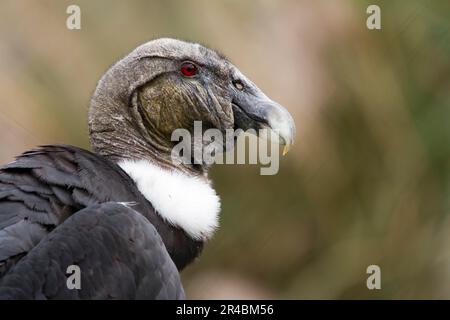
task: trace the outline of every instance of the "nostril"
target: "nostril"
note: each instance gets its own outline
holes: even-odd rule
[[[242,91],[244,89],[244,85],[241,80],[237,79],[238,80],[234,80],[232,81],[233,85],[237,90]]]

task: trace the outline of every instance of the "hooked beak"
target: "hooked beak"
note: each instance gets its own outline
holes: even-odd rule
[[[260,129],[271,129],[278,136],[278,140],[280,144],[285,146],[283,152],[283,156],[287,153],[294,142],[295,132],[295,126],[293,118],[287,110],[279,104],[270,99],[259,89],[253,85],[249,91],[242,91],[236,92],[232,102],[234,117],[234,123],[235,129],[239,128],[243,130],[253,129],[257,131]]]

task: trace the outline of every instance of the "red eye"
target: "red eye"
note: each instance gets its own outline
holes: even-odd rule
[[[193,76],[197,74],[197,67],[193,64],[188,62],[184,62],[181,67],[181,71],[185,76],[189,77]]]

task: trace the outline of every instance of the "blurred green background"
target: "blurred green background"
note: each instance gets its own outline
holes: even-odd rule
[[[282,161],[278,176],[260,176],[258,166],[215,166],[211,174],[223,204],[220,229],[199,260],[182,273],[188,298],[286,298],[290,299],[431,298],[450,298],[450,44],[450,1],[231,1],[48,1],[1,0],[0,5],[0,159],[3,164],[28,148],[47,143],[68,143],[88,148],[86,117],[88,102],[98,80],[108,67],[139,44],[158,37],[173,37],[200,42],[221,51],[268,95],[285,106],[295,117],[297,128],[296,146]],[[66,29],[66,7],[74,3],[81,7],[82,30],[73,31]],[[382,30],[367,30],[366,9],[370,3],[381,6]],[[368,290],[366,269],[371,263],[381,266],[382,290]]]

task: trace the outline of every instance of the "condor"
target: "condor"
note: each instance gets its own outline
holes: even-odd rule
[[[295,129],[292,117],[283,107],[271,100],[224,57],[200,45],[172,39],[158,39],[140,46],[110,68],[99,82],[91,100],[88,114],[90,139],[93,152],[66,145],[48,145],[24,153],[0,169],[0,299],[179,299],[185,297],[178,273],[199,255],[205,242],[211,237],[218,226],[220,201],[207,176],[208,166],[204,164],[174,163],[170,156],[175,142],[171,142],[171,133],[178,128],[193,130],[194,121],[202,121],[204,128],[231,129],[235,128],[250,129],[271,128],[279,133],[280,141],[288,146],[293,143]],[[79,266],[81,284],[79,289],[68,286],[66,270],[71,266]]]

